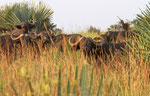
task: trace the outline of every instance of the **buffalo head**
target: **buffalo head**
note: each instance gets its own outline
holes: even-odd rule
[[[32,24],[27,22],[23,22],[19,25],[16,25],[16,28],[11,31],[11,39],[16,42],[21,41],[22,46],[23,45],[26,45],[27,44],[26,40],[27,38],[25,37],[28,37],[28,31],[35,27],[34,24]]]
[[[71,42],[72,37],[73,39],[74,37],[73,36],[69,39],[69,43],[73,48],[74,50],[78,50],[79,49],[85,53],[83,54],[90,56],[92,54],[93,54],[94,51],[97,47],[102,45],[102,43],[100,42],[96,42],[90,37],[81,37],[77,40],[79,41],[73,42],[75,43]]]
[[[21,24],[20,25],[16,25],[14,26],[18,29],[21,29],[23,31],[21,32],[25,34],[26,33],[28,33],[28,31],[35,27],[35,25],[31,23],[25,22],[21,22]]]
[[[55,35],[51,34],[49,34],[45,31],[43,31],[39,33],[33,32],[29,33],[29,37],[30,37],[32,41],[36,42],[37,44],[41,44],[38,46],[41,46],[46,47],[44,46],[52,44],[54,39],[55,39]]]
[[[82,35],[78,34],[60,34],[54,37],[56,38],[52,39],[54,40],[54,46],[62,51],[64,51],[65,48],[69,48],[71,46],[69,42],[70,42],[70,37],[71,39],[72,37],[71,42],[79,41],[78,40],[78,38],[83,37]],[[72,38],[73,36],[75,38]]]

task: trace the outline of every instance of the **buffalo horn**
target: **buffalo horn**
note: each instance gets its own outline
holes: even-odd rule
[[[69,44],[72,46],[74,46],[78,44],[84,37],[81,37],[77,42],[73,43],[71,43],[71,39],[76,36],[71,36],[69,39]]]
[[[12,36],[11,34],[11,39],[14,40],[20,39],[20,38],[24,36],[24,34],[20,34],[19,36],[15,38],[13,37]]]

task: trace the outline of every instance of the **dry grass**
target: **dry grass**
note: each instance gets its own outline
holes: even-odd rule
[[[78,52],[66,51],[63,53],[58,50],[55,48],[51,48],[47,50],[46,50],[39,56],[35,57],[33,51],[27,51],[23,52],[23,56],[18,58],[10,64],[10,63],[6,62],[6,58],[4,58],[3,54],[0,54],[2,57],[0,63],[0,95],[3,96],[10,96],[14,95],[25,96],[56,96],[58,95],[59,69],[61,69],[61,92],[62,96],[67,96],[67,88],[68,80],[70,80],[70,89],[71,91],[70,96],[81,96],[82,90],[80,83],[81,72],[82,66],[87,66],[88,68],[88,72],[87,70],[88,76],[87,89],[86,94],[88,94],[90,86],[91,74],[93,69],[93,76],[92,91],[91,96],[96,96],[99,88],[98,89],[99,85],[102,75],[104,76],[102,84],[101,95],[110,96],[149,96],[150,94],[150,71],[149,69],[150,65],[150,61],[145,62],[145,61],[142,56],[139,58],[135,56],[131,53],[129,53],[125,56],[119,57],[115,56],[114,60],[108,60],[108,64],[102,63],[99,68],[96,63],[89,64],[84,57],[78,50]],[[75,80],[75,76],[77,65],[79,69],[79,73],[77,77],[77,80]],[[76,91],[74,89],[75,87]]]

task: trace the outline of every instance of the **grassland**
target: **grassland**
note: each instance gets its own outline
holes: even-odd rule
[[[150,96],[150,72],[149,68],[150,66],[150,62],[144,56],[140,55],[140,57],[136,56],[131,52],[127,53],[127,55],[121,57],[117,56],[113,59],[109,59],[107,63],[101,63],[99,66],[95,63],[89,64],[80,51],[74,52],[67,50],[63,53],[58,50],[54,48],[50,48],[44,51],[40,56],[33,56],[33,51],[27,51],[23,52],[23,56],[12,62],[8,63],[2,54],[0,54],[2,57],[0,63],[0,96]],[[87,34],[84,36],[89,36],[94,37],[98,35]]]

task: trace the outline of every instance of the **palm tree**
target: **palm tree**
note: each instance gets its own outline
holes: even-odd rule
[[[140,32],[141,33],[140,35],[141,39],[140,37],[138,44],[141,46],[140,48],[144,53],[146,56],[147,57],[150,59],[150,6],[149,8],[150,2],[147,6],[146,4],[146,10],[145,11],[141,11],[141,14],[139,14],[138,13],[136,22],[135,26],[136,30]]]
[[[37,30],[40,31],[45,30],[44,24],[44,22],[47,28],[51,28],[51,30],[55,27],[53,23],[52,22],[52,17],[53,11],[45,5],[42,3],[40,1],[38,5],[37,5],[26,3],[16,3],[12,5],[8,6],[8,5],[1,7],[0,14],[0,27],[3,28],[10,30],[11,30],[12,27],[14,27],[14,25],[19,24],[24,21],[26,22],[30,22],[35,23],[36,27]]]

